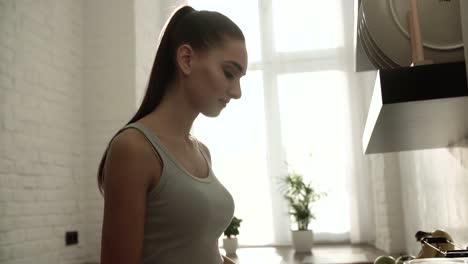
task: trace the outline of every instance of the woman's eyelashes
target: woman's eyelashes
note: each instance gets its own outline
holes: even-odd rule
[[[235,75],[231,72],[228,70],[224,69],[224,74],[227,79],[231,80],[235,78]]]

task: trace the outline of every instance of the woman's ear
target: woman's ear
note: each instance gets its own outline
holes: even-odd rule
[[[181,73],[185,75],[189,75],[191,73],[193,64],[194,54],[195,56],[194,51],[191,46],[187,44],[183,44],[177,49],[177,53],[176,57],[178,66],[181,71]]]

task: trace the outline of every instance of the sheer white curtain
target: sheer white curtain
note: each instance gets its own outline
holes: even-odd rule
[[[327,197],[313,206],[318,219],[309,226],[314,230],[317,241],[346,241],[361,242],[372,238],[371,214],[367,212],[362,202],[368,200],[366,191],[358,191],[357,182],[363,182],[362,177],[367,177],[363,163],[360,150],[360,136],[351,122],[353,106],[350,102],[352,88],[356,90],[357,82],[347,54],[352,50],[348,24],[352,22],[352,16],[342,15],[353,11],[352,1],[340,0],[257,0],[222,1],[218,0],[190,0],[186,2],[198,9],[214,10],[222,12],[238,24],[245,33],[249,55],[249,71],[241,81],[243,96],[239,101],[232,101],[219,117],[213,119],[200,116],[193,128],[193,133],[211,149],[215,174],[232,194],[236,204],[235,216],[243,219],[240,231],[239,241],[241,245],[273,245],[290,244],[290,229],[294,227],[287,212],[287,207],[278,190],[277,178],[288,172],[286,161],[295,170],[314,183],[317,188],[328,193]],[[362,236],[363,231],[371,235]]]
[[[347,88],[345,74],[339,70],[283,74],[278,77],[278,83],[281,123],[283,144],[289,166],[296,171],[302,173],[307,180],[311,180],[318,189],[327,193],[327,197],[321,200],[314,206],[318,218],[310,225],[316,233],[316,240],[347,240],[350,227],[349,203],[350,191],[346,180],[349,175],[346,167],[348,154],[345,148],[346,130],[345,113],[347,109],[347,103],[344,96]]]

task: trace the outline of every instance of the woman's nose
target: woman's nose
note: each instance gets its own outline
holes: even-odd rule
[[[234,85],[229,91],[229,94],[231,98],[238,99],[240,99],[242,94],[240,84],[236,84],[238,85]]]

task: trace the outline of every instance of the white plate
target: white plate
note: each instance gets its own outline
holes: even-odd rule
[[[424,46],[435,49],[446,50],[456,49],[463,47],[460,13],[460,4],[459,0],[442,1],[440,0],[424,0],[422,1],[418,1],[418,11],[422,38]],[[409,38],[407,18],[407,14],[409,10],[409,0],[390,0],[389,5],[393,20],[404,35]]]
[[[362,37],[363,42],[365,42],[369,52],[373,53],[373,56],[376,57],[380,64],[384,65],[383,69],[387,69],[396,68],[400,66],[397,64],[385,55],[372,38],[369,33],[364,19],[361,22],[360,29]]]
[[[374,48],[368,39],[368,35],[365,33],[367,33],[364,27],[365,26],[361,24],[360,28],[359,29],[360,37],[362,46],[365,52],[369,59],[372,63],[377,69],[387,69],[391,67],[386,63],[385,62],[383,58],[379,56]]]
[[[402,32],[393,18],[390,7],[390,3],[394,0],[362,0],[363,14],[367,27],[369,33],[375,43],[386,56],[400,66],[407,66],[411,65],[411,46],[410,41],[406,35]],[[430,59],[437,63],[460,61],[464,61],[464,53],[462,48],[447,50],[438,50],[425,47],[424,49],[425,59]],[[409,4],[409,0],[400,0],[405,1]],[[433,1],[431,0],[423,0],[426,1]],[[451,29],[445,29],[449,31]]]
[[[369,60],[374,67],[378,69],[385,69],[385,66],[381,65],[379,61],[375,58],[375,55],[371,52],[369,47],[367,41],[365,41],[365,37],[363,33],[362,26],[363,26],[361,22],[358,26],[358,34],[361,45],[363,49]]]
[[[385,55],[373,41],[370,36],[365,23],[365,19],[361,19],[359,22],[358,29],[359,38],[363,49],[371,62],[377,69],[385,69],[394,68],[399,65],[397,65],[393,62],[391,62],[389,58]],[[359,9],[360,14],[362,14],[362,4]]]

